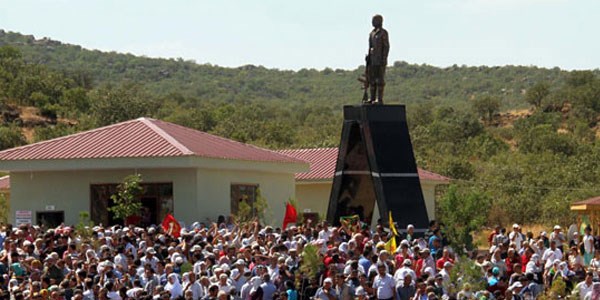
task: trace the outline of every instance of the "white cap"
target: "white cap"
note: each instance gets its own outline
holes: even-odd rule
[[[324,281],[324,285],[326,283],[334,284],[333,283],[332,279],[328,277],[328,279],[327,277]]]
[[[562,228],[558,225],[555,225],[553,229],[555,230],[559,230]]]
[[[517,288],[521,288],[524,286],[520,283],[522,282],[517,281],[513,283],[508,289],[512,291],[513,290]]]

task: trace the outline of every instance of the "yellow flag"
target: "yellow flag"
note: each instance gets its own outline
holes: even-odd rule
[[[392,213],[393,212],[389,211],[389,227],[391,231],[394,235],[395,236],[399,236],[399,235],[395,227],[395,225],[392,217]]]
[[[385,245],[385,249],[391,254],[395,253],[397,247],[396,245],[396,241],[395,236],[391,236],[389,240],[387,241]]]

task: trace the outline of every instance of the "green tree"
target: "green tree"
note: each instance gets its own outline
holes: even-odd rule
[[[543,100],[550,94],[550,87],[548,83],[544,82],[541,82],[536,84],[526,91],[525,98],[526,102],[532,105],[536,108],[541,108]]]
[[[19,146],[26,144],[26,140],[22,133],[20,128],[16,126],[11,126],[7,127],[3,126],[0,126],[0,150],[2,150]]]
[[[499,98],[494,96],[487,95],[480,97],[476,98],[473,104],[473,108],[476,113],[485,121],[489,123],[493,120],[495,115],[500,111],[501,102]]]
[[[454,265],[450,273],[451,284],[452,282],[450,293],[456,293],[464,288],[465,284],[471,285],[471,291],[478,291],[483,289],[487,286],[485,280],[482,275],[481,267],[476,264],[474,260],[471,259],[467,256],[461,256],[461,258],[456,260]]]
[[[0,223],[6,224],[8,223],[8,219],[10,212],[9,202],[5,194],[4,193],[0,193]]]
[[[75,227],[76,234],[84,241],[90,242],[92,237],[93,232],[94,222],[90,220],[90,216],[89,212],[85,211],[81,211],[79,214],[79,221],[77,225]]]
[[[321,273],[323,266],[323,261],[319,254],[319,250],[318,247],[312,244],[308,244],[303,248],[302,257],[302,261],[300,267],[300,271],[306,275],[310,278],[316,278],[317,274]]]
[[[236,219],[241,223],[246,223],[256,219],[258,219],[262,224],[266,224],[271,215],[269,215],[270,210],[269,205],[267,199],[262,196],[260,189],[256,189],[255,201],[248,201],[248,199],[242,199],[245,201],[239,201],[238,208],[236,215]]]
[[[490,205],[489,197],[475,189],[463,187],[459,191],[459,185],[451,184],[446,193],[440,200],[438,204],[439,216],[440,221],[446,226],[442,229],[448,238],[450,243],[457,252],[461,253],[465,250],[470,250],[474,248],[472,234],[475,230],[479,230],[486,223],[488,209]]]
[[[117,192],[111,196],[114,205],[107,209],[114,214],[115,218],[121,219],[125,222],[128,217],[138,214],[143,206],[139,198],[144,188],[141,186],[142,178],[140,174],[126,176],[117,188]]]
[[[91,110],[92,115],[96,120],[98,126],[104,126],[133,119],[141,117],[149,116],[159,107],[158,103],[138,85],[127,83],[114,88],[106,87],[92,91],[89,96],[92,105]]]

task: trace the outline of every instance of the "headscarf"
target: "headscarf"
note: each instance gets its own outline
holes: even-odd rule
[[[88,249],[85,255],[88,263],[89,263],[93,260],[97,260],[97,256],[96,252],[92,249]]]
[[[260,286],[262,282],[261,278],[257,276],[252,278],[250,283],[252,287],[250,292],[252,293],[256,291]]]
[[[164,288],[165,291],[169,291],[171,295],[170,299],[174,299],[179,297],[183,295],[183,289],[179,281],[178,275],[174,273],[170,273],[168,277],[168,281]],[[171,283],[171,279],[173,279],[173,283]]]

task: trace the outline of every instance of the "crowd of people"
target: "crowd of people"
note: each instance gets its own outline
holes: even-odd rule
[[[381,224],[373,230],[366,227],[342,225],[333,227],[324,222],[314,223],[308,220],[302,224],[289,226],[285,230],[262,225],[257,221],[238,224],[232,219],[221,218],[219,222],[207,224],[197,222],[175,234],[157,226],[143,228],[135,226],[96,226],[80,232],[64,225],[49,229],[37,226],[23,225],[16,227],[5,225],[0,232],[0,299],[66,300],[177,299],[196,300],[203,299],[282,300],[317,299],[324,300],[345,299],[417,300],[452,299],[534,299],[544,294],[559,279],[573,299],[591,299],[600,289],[597,279],[600,268],[600,254],[589,226],[582,236],[575,234],[571,238],[556,225],[551,233],[523,233],[516,223],[510,232],[497,226],[488,237],[489,251],[474,251],[471,256],[458,256],[449,245],[437,223],[432,221],[428,230],[419,237],[411,224],[398,237]],[[398,246],[393,250],[388,247],[390,238],[396,239]],[[317,256],[309,259],[309,248]],[[457,268],[469,266],[468,272]]]

